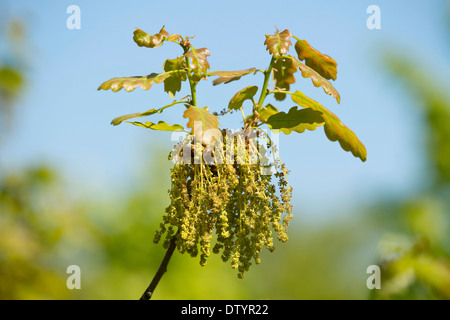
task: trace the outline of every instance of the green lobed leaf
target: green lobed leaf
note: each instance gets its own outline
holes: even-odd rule
[[[278,108],[277,108],[270,104],[267,104],[267,105],[259,109],[258,112],[259,116],[258,117],[260,121],[265,122],[266,122],[269,117],[279,112]]]
[[[292,45],[290,39],[292,35],[288,29],[281,32],[277,31],[274,35],[265,35],[266,39],[264,43],[266,46],[266,50],[269,50],[269,53],[273,55],[273,57],[277,59],[284,55],[288,52],[289,46]]]
[[[277,129],[288,135],[294,131],[299,133],[303,133],[307,129],[313,131],[319,126],[321,126],[325,123],[321,112],[316,110],[310,109],[304,109],[296,110],[299,108],[296,106],[291,108],[287,114],[284,112],[279,112],[272,115],[265,122],[270,129],[273,130]]]
[[[337,103],[340,103],[340,96],[338,92],[331,83],[314,70],[296,59],[295,57],[292,57],[293,60],[295,65],[299,68],[304,78],[311,78],[312,82],[313,83],[315,87],[320,87],[319,86],[323,88],[324,92],[332,96],[336,99]]]
[[[140,117],[148,116],[157,113],[162,113],[163,110],[167,108],[171,107],[178,103],[184,103],[180,101],[174,101],[174,102],[170,104],[158,109],[152,108],[152,109],[142,113],[136,113],[124,115],[116,118],[112,120],[111,124],[115,126],[119,125],[121,123],[126,120],[133,118]]]
[[[179,72],[172,73],[171,76],[164,80],[164,89],[169,95],[172,99],[175,95],[175,93],[181,91],[181,82],[187,80],[187,75],[186,71],[187,69],[186,62],[180,57],[174,59],[167,59],[163,66],[164,71],[168,72],[169,71],[177,71]]]
[[[147,122],[143,123],[139,122],[131,122],[125,121],[125,122],[138,126],[153,130],[164,131],[169,131],[184,130],[184,127],[178,124],[170,125],[163,121],[160,121],[156,124],[152,122]]]
[[[336,80],[337,74],[337,65],[336,61],[327,55],[323,54],[311,46],[309,44],[306,40],[301,40],[299,38],[294,47],[298,55],[299,60],[304,60],[306,65],[314,70],[318,73],[323,77],[329,80],[331,79]]]
[[[210,66],[207,60],[207,56],[211,55],[210,54],[209,50],[206,48],[194,49],[196,48],[191,48],[191,50],[185,54],[185,56],[191,59],[190,67],[193,73],[193,79],[194,81],[198,81],[203,78]]]
[[[214,129],[218,129],[219,124],[218,117],[209,113],[208,107],[200,108],[195,106],[191,106],[187,109],[186,109],[183,115],[184,118],[189,118],[187,125],[187,127],[192,129],[191,133],[193,134],[198,141],[203,141],[203,135],[207,130]],[[196,129],[201,129],[202,132],[195,132]],[[197,127],[199,121],[201,125],[201,128]]]
[[[253,100],[253,98],[257,92],[259,87],[255,86],[249,86],[237,92],[231,99],[228,105],[228,109],[238,110],[238,109],[242,107],[244,101],[249,100]]]
[[[290,87],[290,84],[295,83],[296,80],[294,74],[297,70],[297,66],[295,62],[291,59],[287,57],[281,57],[275,61],[273,68],[273,79],[275,87],[281,90],[289,91]],[[275,93],[274,96],[276,100],[281,101],[285,100],[286,94],[282,93]]]
[[[134,32],[134,36],[133,39],[139,47],[144,47],[153,48],[160,47],[166,39],[167,40],[172,41],[176,41],[182,37],[177,34],[169,35],[169,33],[165,30],[163,26],[159,32],[155,35],[151,35],[137,28]]]
[[[320,111],[325,122],[324,130],[329,140],[334,141],[339,141],[342,148],[346,151],[351,151],[354,156],[360,158],[363,162],[366,161],[367,155],[366,148],[353,132],[341,122],[339,118],[333,113],[314,100],[308,97],[298,90],[291,97],[295,103],[302,107]]]
[[[243,76],[251,73],[256,71],[256,68],[249,68],[249,69],[234,71],[217,71],[209,72],[208,75],[213,76],[219,76],[213,81],[213,85],[217,85],[223,83],[228,83],[233,81],[238,80]]]

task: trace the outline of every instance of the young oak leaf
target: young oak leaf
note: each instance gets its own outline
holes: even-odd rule
[[[253,98],[257,92],[259,87],[255,86],[249,86],[237,92],[231,99],[228,105],[228,109],[238,110],[238,109],[242,107],[244,101],[249,100],[253,100]]]
[[[299,60],[304,60],[307,66],[313,69],[326,79],[330,80],[331,79],[336,80],[337,74],[337,62],[328,55],[323,54],[314,48],[305,40],[298,39],[294,47],[297,53]]]
[[[289,91],[290,87],[290,84],[295,83],[296,80],[294,74],[297,70],[297,65],[293,60],[286,57],[283,57],[276,60],[273,67],[273,79],[275,87],[281,90],[285,90]],[[282,93],[275,93],[274,96],[276,100],[281,101],[285,100],[286,94]]]
[[[159,121],[157,124],[152,122],[147,122],[143,123],[139,122],[133,122],[125,121],[125,122],[138,126],[146,128],[153,130],[164,131],[169,131],[184,130],[184,127],[178,124],[170,125],[163,121]]]
[[[191,132],[194,136],[197,141],[203,141],[204,134],[209,130],[218,129],[219,124],[218,117],[209,113],[208,107],[200,108],[195,106],[191,106],[187,109],[186,109],[183,115],[184,118],[189,118],[187,125],[188,128],[191,128]]]
[[[325,93],[334,97],[339,105],[340,101],[340,95],[338,92],[331,83],[314,70],[296,59],[295,57],[290,57],[293,59],[294,63],[300,70],[304,78],[311,78],[312,82],[315,87],[322,87]]]
[[[365,146],[362,143],[357,137],[354,132],[344,125],[336,115],[314,100],[308,97],[298,90],[291,97],[294,103],[295,103],[302,107],[320,111],[325,122],[324,128],[326,136],[332,141],[339,141],[341,147],[346,151],[351,151],[354,156],[359,158],[364,162],[367,158],[367,154]]]
[[[164,71],[168,72],[171,71],[178,71],[171,74],[171,76],[164,80],[164,89],[169,95],[172,99],[175,95],[175,93],[181,90],[181,82],[187,80],[187,75],[186,71],[187,69],[186,62],[180,57],[174,59],[167,59],[163,66]]]
[[[171,73],[164,73],[158,74],[153,72],[152,74],[145,76],[117,77],[110,80],[106,81],[99,86],[97,90],[107,90],[111,89],[114,93],[124,88],[128,92],[132,91],[139,86],[140,87],[145,90],[149,90],[152,87],[153,83],[161,83],[166,79],[171,76]]]
[[[296,106],[291,108],[287,114],[284,112],[279,112],[272,115],[267,119],[266,124],[271,130],[277,129],[288,135],[294,131],[299,133],[303,133],[307,129],[311,131],[315,130],[318,126],[322,126],[324,124],[324,120],[321,112],[316,110],[310,109],[304,109],[296,110],[299,108]]]
[[[134,32],[134,36],[133,39],[137,45],[141,47],[155,48],[161,46],[165,40],[175,41],[181,37],[180,35],[176,34],[171,35],[165,30],[163,26],[159,32],[155,35],[151,35],[137,28]]]
[[[129,114],[117,117],[111,121],[112,125],[116,126],[120,124],[124,121],[132,118],[148,116],[158,113],[162,113],[164,109],[171,107],[178,103],[180,103],[180,101],[174,101],[174,102],[158,109],[152,108],[152,109],[145,112]]]
[[[124,121],[132,118],[148,116],[153,114],[158,113],[158,109],[153,109],[155,108],[152,109],[142,113],[137,113],[129,114],[121,116],[114,118],[111,122],[112,125],[116,126],[120,124]]]
[[[208,75],[213,76],[219,76],[213,81],[213,85],[217,85],[223,83],[228,83],[233,81],[238,80],[243,76],[251,73],[256,71],[256,68],[249,68],[249,69],[234,71],[213,71],[208,73]]]
[[[288,29],[281,32],[277,31],[274,35],[265,35],[266,39],[264,43],[266,46],[266,50],[269,50],[269,53],[273,55],[273,57],[277,59],[284,55],[288,52],[289,46],[292,45],[290,39],[292,35]]]
[[[191,48],[191,50],[184,55],[192,60],[190,66],[191,70],[193,73],[193,77],[194,81],[199,81],[204,75],[210,67],[209,62],[208,64],[207,58],[210,54],[209,50],[206,48],[194,49],[196,48]]]

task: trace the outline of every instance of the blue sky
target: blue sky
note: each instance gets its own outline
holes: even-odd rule
[[[206,47],[212,52],[208,60],[212,70],[237,70],[251,67],[266,68],[270,57],[264,46],[265,34],[273,34],[275,26],[281,30],[286,28],[338,62],[338,77],[334,84],[341,96],[341,105],[299,75],[293,89],[302,91],[333,111],[350,128],[355,132],[368,150],[368,160],[364,163],[339,147],[339,143],[327,141],[321,127],[317,131],[280,137],[281,157],[291,171],[289,181],[293,185],[296,207],[307,215],[327,218],[349,209],[354,205],[369,202],[378,196],[408,194],[419,188],[424,166],[420,145],[422,137],[420,115],[414,107],[414,102],[381,67],[383,54],[389,46],[396,47],[396,51],[411,55],[443,76],[450,74],[446,59],[443,9],[445,1],[213,1],[73,1],[9,1],[9,14],[26,19],[29,30],[28,58],[30,67],[28,85],[15,116],[15,126],[0,156],[3,167],[16,168],[38,161],[46,161],[56,165],[65,173],[69,182],[97,193],[114,186],[119,189],[142,168],[142,163],[152,163],[151,151],[171,148],[170,133],[159,133],[125,124],[115,127],[109,124],[114,117],[162,106],[172,102],[161,85],[154,85],[148,92],[137,88],[133,93],[97,91],[97,87],[104,81],[117,76],[143,75],[162,71],[163,60],[181,55],[179,47],[169,44],[156,49],[140,48],[132,41],[132,34],[136,27],[155,34],[164,24],[168,32],[194,36],[192,43],[197,48]],[[250,75],[237,82],[215,87],[208,81],[198,85],[198,104],[216,112],[225,107],[235,92],[250,84],[262,85],[262,75]],[[81,8],[81,30],[70,30],[66,27],[67,7],[74,4]],[[367,7],[374,4],[381,8],[381,30],[367,30]],[[169,110],[161,119],[173,123],[185,124],[185,120]],[[221,121],[222,126],[233,126],[241,118],[237,113]],[[276,105],[285,110],[293,106],[290,101]],[[178,99],[188,94],[188,86],[184,85]]]

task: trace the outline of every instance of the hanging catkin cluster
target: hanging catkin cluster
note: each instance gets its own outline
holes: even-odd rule
[[[176,236],[176,243],[178,250],[182,253],[186,252],[195,258],[200,253],[200,264],[203,266],[211,252],[219,254],[224,262],[231,260],[232,267],[238,270],[238,275],[241,279],[245,271],[249,270],[252,260],[256,263],[260,263],[260,254],[263,247],[267,247],[270,251],[274,251],[273,232],[277,233],[277,238],[284,243],[288,238],[286,232],[291,216],[292,207],[290,203],[292,189],[288,185],[286,179],[286,170],[284,165],[276,165],[277,172],[275,176],[278,180],[278,188],[272,182],[272,175],[263,174],[268,167],[257,160],[255,164],[250,164],[248,151],[245,155],[245,163],[238,164],[236,159],[235,164],[175,164],[171,171],[171,188],[169,192],[171,202],[168,207],[153,242],[158,243],[165,233],[163,245],[167,248],[172,238]],[[212,238],[215,237],[215,245],[211,247]],[[257,153],[259,161],[261,155]]]

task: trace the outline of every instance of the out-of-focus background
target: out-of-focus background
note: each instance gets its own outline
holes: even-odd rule
[[[211,70],[237,70],[251,67],[266,68],[270,58],[263,44],[266,35],[286,28],[338,62],[338,76],[334,84],[342,96],[340,105],[300,76],[294,86],[331,109],[357,134],[368,150],[368,160],[364,163],[325,138],[323,130],[280,137],[280,155],[290,170],[289,182],[293,187],[294,219],[289,230],[289,241],[262,255],[262,264],[253,267],[242,281],[233,269],[214,254],[203,268],[197,260],[176,251],[153,299],[450,299],[450,63],[450,1],[255,1],[140,1],[124,2],[90,1],[2,1],[0,7],[0,299],[138,299],[158,268],[165,251],[151,241],[168,201],[171,136],[125,124],[114,128],[108,122],[117,116],[163,106],[171,101],[158,84],[148,91],[120,92],[97,92],[98,85],[115,76],[144,75],[162,70],[163,60],[181,55],[180,49],[169,44],[156,49],[138,48],[131,38],[136,27],[154,35],[163,25],[171,33],[194,36],[193,46],[209,48]],[[217,112],[225,107],[234,92],[262,78],[250,75],[240,81],[216,87],[205,81],[198,85],[199,104]],[[81,289],[69,290],[66,285],[68,265],[81,267]],[[381,289],[369,290],[367,268],[372,265],[381,267]],[[367,8],[374,4],[380,7],[381,29],[369,29]],[[80,7],[80,29],[69,29],[66,22],[72,15],[66,11],[71,4]],[[221,123],[224,127],[239,122],[239,115],[231,115]],[[174,113],[166,112],[171,123],[184,123]],[[189,94],[185,86],[177,97]]]

